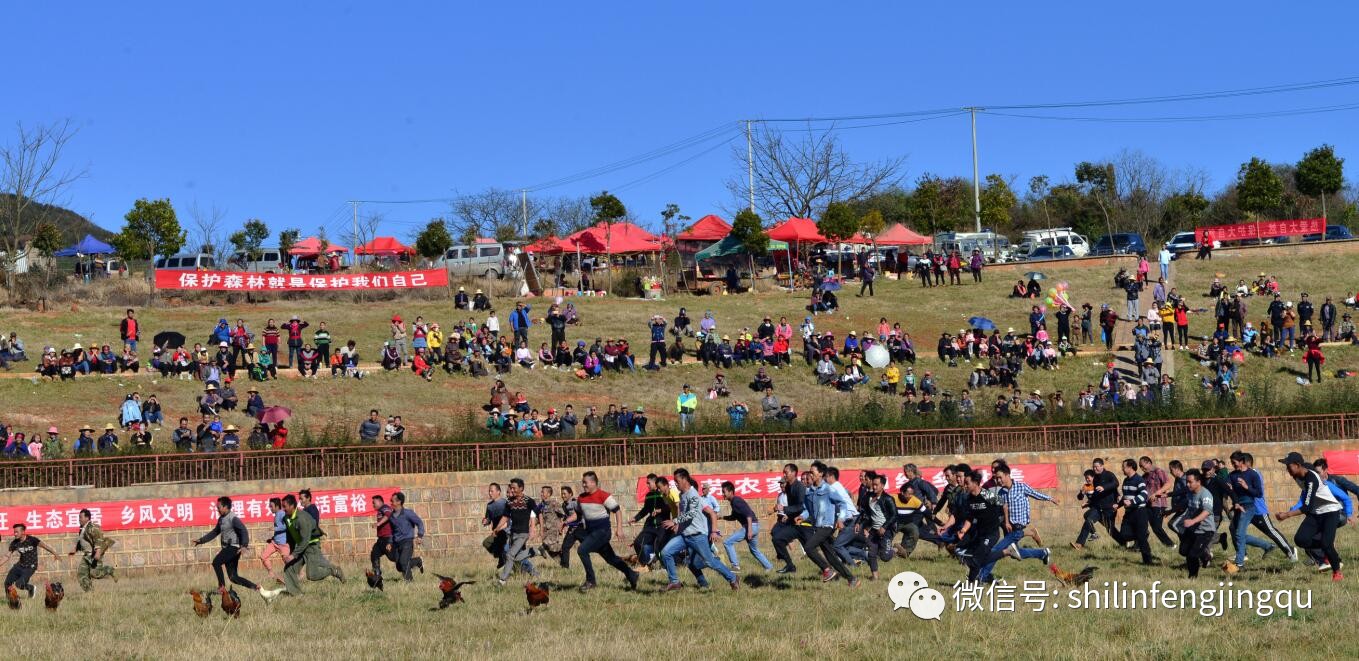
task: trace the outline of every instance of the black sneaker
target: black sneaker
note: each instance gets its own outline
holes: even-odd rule
[[[638,587],[638,583],[640,576],[637,572],[632,572],[627,576],[627,580],[629,587],[629,589],[633,591],[637,591]]]
[[[414,568],[418,569],[423,576],[424,572],[424,568],[423,559],[419,557],[413,559],[413,564]]]
[[[793,566],[786,566],[776,570],[776,574],[790,574],[796,572],[796,568]]]
[[[589,582],[585,582],[579,586],[578,591],[582,593],[588,592],[596,587],[594,583]]]

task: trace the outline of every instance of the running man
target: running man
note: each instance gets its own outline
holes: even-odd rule
[[[394,508],[385,503],[385,499],[379,495],[373,495],[372,500],[375,519],[373,524],[376,532],[376,539],[370,550],[370,562],[373,573],[378,576],[382,576],[382,559],[386,558],[396,564],[397,560],[396,549],[392,542],[392,525],[390,519]]]
[[[1301,487],[1299,508],[1275,514],[1275,519],[1281,521],[1301,515],[1306,517],[1295,532],[1294,541],[1300,548],[1320,550],[1332,571],[1332,580],[1336,582],[1343,580],[1341,559],[1334,545],[1335,533],[1342,520],[1342,505],[1335,497],[1319,475],[1303,458],[1299,452],[1291,452],[1284,458],[1279,460],[1285,467],[1288,473]]]
[[[269,540],[260,556],[261,564],[266,570],[268,574],[276,583],[280,584],[284,582],[282,577],[274,571],[271,558],[276,555],[281,559],[288,554],[288,547],[286,533],[285,516],[280,498],[275,497],[270,499],[268,505],[273,521],[272,533]]]
[[[219,514],[217,524],[206,534],[193,542],[193,546],[199,546],[216,538],[220,539],[220,550],[212,561],[212,567],[216,576],[219,589],[226,588],[226,576],[233,583],[257,592],[269,604],[283,589],[267,590],[238,574],[238,565],[240,557],[249,545],[249,536],[248,529],[233,512],[231,499],[225,495],[217,499],[217,507]]]
[[[9,554],[6,558],[6,563],[17,555],[17,560],[6,575],[4,586],[6,593],[11,585],[20,590],[26,590],[31,599],[35,594],[35,588],[29,581],[38,569],[38,549],[47,550],[55,559],[59,555],[50,547],[36,537],[28,534],[26,525],[19,523],[12,527],[15,537],[9,544]]]
[[[794,573],[796,568],[788,549],[789,544],[795,540],[802,542],[805,528],[798,525],[795,519],[803,510],[806,488],[799,479],[799,469],[796,464],[790,463],[783,466],[783,480],[782,495],[785,499],[784,507],[771,531],[771,535],[777,556],[785,565],[775,573],[784,574]]]
[[[76,548],[68,554],[74,556],[78,552],[84,552],[77,570],[78,581],[82,589],[87,592],[92,588],[92,580],[114,577],[114,567],[103,559],[108,550],[116,543],[104,534],[100,526],[93,522],[90,510],[83,509],[79,511],[80,530],[76,542]]]
[[[811,526],[802,541],[808,558],[821,569],[822,582],[833,581],[838,576],[844,576],[851,588],[858,587],[860,582],[850,572],[832,546],[833,537],[839,533],[841,525],[838,513],[853,507],[847,500],[841,501],[838,495],[824,479],[829,466],[816,460],[811,467],[812,486],[806,489],[803,511],[795,518],[795,523],[809,522]]]
[[[521,478],[516,477],[510,480],[504,513],[496,525],[495,532],[504,532],[507,536],[504,553],[497,577],[497,584],[503,587],[516,564],[532,577],[537,579],[539,574],[530,560],[534,555],[529,543],[535,529],[535,501],[525,495],[525,484]]]
[[[1189,578],[1197,578],[1200,568],[1212,565],[1211,544],[1216,536],[1217,522],[1215,514],[1215,497],[1205,486],[1203,473],[1197,469],[1190,469],[1184,473],[1187,490],[1184,513],[1180,521],[1182,532],[1180,538],[1179,553],[1186,558],[1187,573]]]
[[[728,501],[730,513],[723,519],[736,522],[741,525],[737,530],[727,537],[724,543],[727,557],[731,564],[732,571],[740,571],[740,564],[734,547],[742,541],[746,542],[750,554],[767,572],[773,568],[772,564],[759,549],[757,541],[759,530],[759,524],[757,516],[745,499],[737,495],[734,483],[726,480],[722,485],[724,498]]]
[[[392,497],[392,512],[389,518],[392,530],[392,546],[397,569],[402,575],[403,579],[409,582],[413,580],[413,569],[419,569],[423,575],[424,571],[422,558],[414,556],[415,547],[421,545],[425,532],[424,522],[414,511],[405,507],[405,496],[403,492],[395,492]]]
[[[314,519],[305,511],[299,507],[297,498],[292,493],[283,497],[287,538],[291,553],[284,556],[285,564],[284,568],[285,590],[291,596],[300,596],[303,592],[298,579],[301,564],[305,566],[307,580],[312,581],[320,581],[332,576],[342,583],[345,579],[342,570],[337,566],[331,565],[324,556],[320,548],[319,541],[321,536]]]
[[[579,588],[582,593],[597,587],[596,577],[590,555],[597,554],[607,563],[622,573],[631,589],[636,590],[639,574],[631,569],[614,551],[611,545],[611,538],[621,538],[622,523],[620,506],[611,494],[599,488],[597,475],[593,470],[582,474],[582,492],[576,500],[576,508],[568,517],[568,524],[580,520],[584,529],[577,533],[580,544],[577,553],[585,572],[585,581]]]
[[[678,579],[675,557],[680,551],[687,551],[689,558],[689,566],[701,588],[708,584],[701,571],[705,567],[709,567],[719,572],[734,591],[739,589],[739,582],[734,573],[712,554],[712,545],[716,540],[715,515],[698,492],[694,480],[685,468],[677,468],[674,473],[675,484],[681,490],[680,511],[676,517],[661,524],[668,530],[675,532],[676,536],[661,550],[661,558],[669,580],[665,591],[679,590],[682,586]]]
[[[1005,534],[993,549],[992,557],[998,552],[1019,560],[1039,558],[1046,565],[1050,558],[1050,548],[1036,549],[1023,548],[1018,545],[1023,539],[1030,522],[1030,508],[1029,499],[1048,502],[1054,505],[1061,505],[1058,499],[1039,492],[1022,481],[1014,479],[1007,463],[1001,461],[993,470],[993,475],[1000,487],[1000,498],[1005,510]],[[984,566],[979,574],[979,580],[986,583],[991,580],[996,559],[988,558],[989,562]]]
[[[1125,477],[1120,487],[1121,497],[1116,507],[1124,509],[1122,524],[1118,530],[1112,530],[1115,541],[1124,546],[1130,541],[1134,542],[1141,555],[1142,565],[1159,565],[1158,561],[1151,553],[1149,539],[1149,512],[1150,496],[1145,481],[1137,471],[1138,467],[1137,462],[1130,458],[1123,461],[1122,468]]]
[[[1279,531],[1270,518],[1263,486],[1263,477],[1254,466],[1253,456],[1249,453],[1241,453],[1247,471],[1254,476],[1253,480],[1258,480],[1260,496],[1255,499],[1254,515],[1251,520],[1251,525],[1265,534],[1268,539],[1278,548],[1284,551],[1291,562],[1296,562],[1298,558],[1296,549],[1288,543],[1287,538]]]

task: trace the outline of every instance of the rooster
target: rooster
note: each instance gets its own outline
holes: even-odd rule
[[[241,605],[238,595],[234,589],[229,589],[225,587],[220,587],[219,589],[221,610],[227,615],[233,618],[239,617]]]
[[[57,609],[64,596],[64,588],[60,582],[50,582],[46,584],[44,603],[47,609],[52,610]]]
[[[365,574],[368,586],[379,591],[383,591],[384,590],[383,586],[384,584],[382,575],[373,571],[372,569],[366,569]]]
[[[19,597],[19,593],[15,585],[10,585],[6,590],[6,597],[9,608],[17,610],[21,607],[21,602]]]
[[[525,584],[525,589],[528,606],[526,613],[530,613],[536,608],[540,606],[546,606],[549,602],[551,586],[545,583],[540,586],[532,582]]]
[[[1064,586],[1083,585],[1089,582],[1098,568],[1090,565],[1084,568],[1080,572],[1075,574],[1061,570],[1054,564],[1050,564],[1049,568],[1052,574],[1062,582]]]
[[[193,608],[198,617],[205,618],[209,616],[213,609],[210,593],[206,595],[196,589],[189,592],[193,600]]]
[[[456,603],[465,601],[460,592],[461,588],[467,585],[474,584],[476,581],[456,581],[450,577],[434,574],[440,580],[439,587],[443,595],[438,605],[437,609],[444,609]]]

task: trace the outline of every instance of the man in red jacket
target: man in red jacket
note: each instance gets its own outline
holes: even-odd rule
[[[127,309],[125,318],[120,323],[120,335],[124,344],[134,352],[137,350],[137,344],[140,338],[140,324],[135,318],[133,309]]]

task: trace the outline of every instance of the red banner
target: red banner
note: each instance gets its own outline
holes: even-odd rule
[[[1210,240],[1223,242],[1297,235],[1324,234],[1326,229],[1325,219],[1321,218],[1263,221],[1195,228],[1195,241],[1200,244],[1204,243],[1204,233],[1211,233]]]
[[[1325,451],[1323,454],[1327,462],[1329,473],[1343,475],[1359,475],[1359,451],[1351,450],[1346,451]]]
[[[716,498],[722,498],[721,484],[725,481],[732,481],[736,494],[748,499],[776,498],[780,492],[778,482],[783,474],[776,472],[706,475],[693,475],[701,493],[711,487]],[[1012,477],[1036,489],[1050,489],[1059,487],[1057,464],[1011,464]],[[946,484],[942,467],[921,467],[921,476],[941,491]],[[888,492],[895,492],[907,481],[900,468],[874,471],[889,477]],[[851,494],[860,486],[860,474],[865,471],[842,469],[840,473],[840,480]],[[643,501],[647,490],[645,476],[637,481],[636,498],[638,502]],[[978,467],[985,479],[990,479],[990,467]]]
[[[48,534],[75,533],[79,531],[79,510],[90,509],[92,520],[108,531],[185,527],[201,527],[205,531],[217,522],[216,497],[201,497],[27,506],[0,507],[0,530],[9,530],[16,522],[25,524],[29,532],[37,535]],[[323,518],[342,518],[371,515],[371,496],[380,495],[387,499],[399,488],[386,487],[361,489],[313,492],[313,502],[319,509]],[[272,522],[267,503],[270,498],[284,496],[280,494],[231,495],[234,513],[245,523]]]
[[[398,272],[313,275],[270,274],[218,271],[187,271],[159,270],[155,272],[156,288],[171,290],[225,291],[316,291],[339,290],[347,291],[430,288],[448,286],[448,273],[443,269]]]

